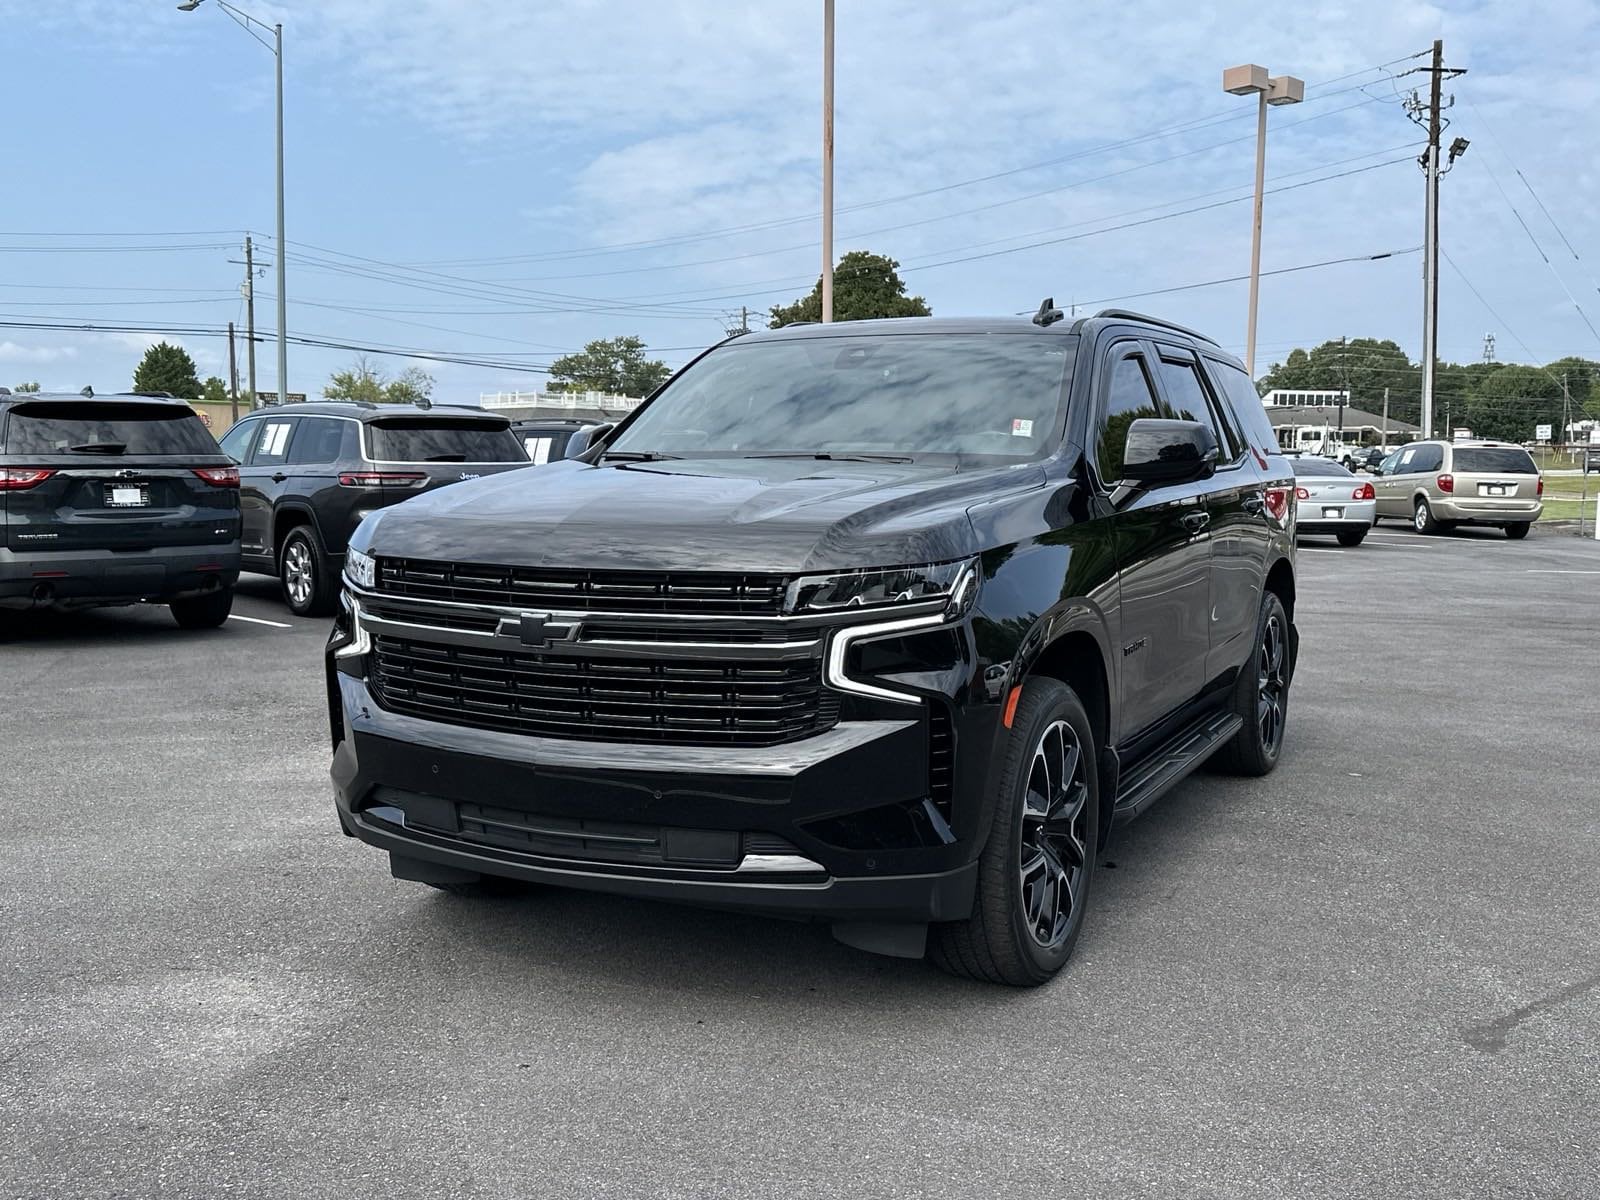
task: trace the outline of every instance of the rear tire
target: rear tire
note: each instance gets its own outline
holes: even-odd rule
[[[1434,516],[1428,501],[1424,498],[1418,498],[1415,502],[1413,521],[1413,526],[1416,532],[1427,536],[1441,532],[1441,526]]]
[[[301,616],[322,616],[331,614],[336,600],[337,586],[329,561],[314,527],[307,525],[293,527],[285,538],[279,552],[279,575],[285,602],[294,613]]]
[[[980,861],[973,915],[964,921],[936,924],[930,930],[930,957],[942,970],[966,978],[1014,986],[1036,986],[1050,980],[1068,960],[1080,934],[1092,883],[1099,834],[1100,800],[1097,750],[1087,713],[1073,690],[1055,678],[1037,677],[1025,683],[999,767],[993,820]]]
[[[1525,538],[1531,529],[1531,522],[1515,522],[1508,524],[1504,527],[1507,538],[1517,540]]]
[[[1264,597],[1251,657],[1244,665],[1235,688],[1232,709],[1245,723],[1213,759],[1219,771],[1252,778],[1271,773],[1278,763],[1286,730],[1288,700],[1294,665],[1290,623],[1280,597],[1269,591]]]
[[[230,614],[234,596],[234,588],[228,587],[209,594],[172,601],[169,607],[176,622],[183,629],[208,629],[222,626]]]
[[[1337,539],[1340,545],[1347,547],[1357,547],[1364,541],[1368,531],[1365,529],[1355,530],[1341,531],[1337,533]]]

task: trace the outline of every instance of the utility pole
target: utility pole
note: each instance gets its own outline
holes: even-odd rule
[[[234,322],[230,321],[228,327],[229,382],[231,404],[231,417],[232,423],[237,423],[239,418],[238,377],[234,335],[235,331]]]
[[[1428,135],[1427,147],[1421,160],[1426,178],[1425,210],[1423,370],[1421,394],[1421,421],[1424,438],[1432,438],[1437,358],[1439,247],[1439,180],[1443,172],[1440,161],[1442,134],[1447,124],[1442,114],[1448,106],[1442,96],[1442,82],[1447,75],[1453,78],[1465,73],[1464,69],[1450,69],[1443,66],[1443,39],[1436,39],[1432,45],[1430,66],[1416,69],[1430,74],[1429,100],[1425,107],[1414,93],[1406,108],[1413,121],[1425,125]],[[1466,150],[1466,140],[1457,138],[1450,151],[1450,165]]]
[[[1338,411],[1338,441],[1341,453],[1344,445],[1344,411],[1350,395],[1349,384],[1347,337],[1342,335],[1340,341],[1341,345],[1340,360],[1342,386],[1339,394]]]
[[[741,333],[746,334],[750,332],[748,321],[748,310],[747,306],[741,305]]]
[[[1381,446],[1383,450],[1387,451],[1387,425],[1389,417],[1389,409],[1390,389],[1386,386],[1384,390],[1381,435]]]
[[[824,0],[823,128],[822,201],[822,232],[821,321],[830,324],[833,319],[833,178],[834,156],[834,46],[835,0]]]
[[[245,241],[245,255],[246,275],[245,290],[246,308],[247,376],[252,410],[259,406],[260,402],[257,386],[255,347],[256,342],[253,286],[254,280],[253,243],[251,238],[248,234]]]

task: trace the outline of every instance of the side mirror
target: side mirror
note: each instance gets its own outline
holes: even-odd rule
[[[603,442],[607,435],[615,429],[615,423],[608,422],[597,425],[592,428],[573,435],[564,457],[574,458],[586,453]]]
[[[1219,451],[1215,434],[1209,426],[1194,421],[1142,418],[1131,422],[1126,439],[1121,485],[1147,489],[1202,480],[1214,474]]]

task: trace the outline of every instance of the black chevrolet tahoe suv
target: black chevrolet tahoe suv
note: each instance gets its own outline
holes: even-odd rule
[[[529,459],[507,418],[474,408],[333,401],[269,407],[250,414],[222,437],[222,448],[240,464],[244,570],[279,576],[286,604],[298,615],[325,615],[334,609],[347,539],[368,513],[447,485],[529,465]]]
[[[1246,371],[1206,337],[1120,310],[1070,322],[1047,305],[1033,321],[916,319],[791,327],[728,340],[697,358],[585,455],[514,478],[486,479],[370,516],[353,536],[327,664],[337,814],[345,832],[389,852],[394,876],[461,891],[529,881],[829,921],[840,940],[868,950],[934,959],[957,974],[1015,985],[1040,984],[1063,966],[1081,930],[1097,859],[1109,833],[1209,758],[1237,774],[1264,775],[1279,761],[1295,655],[1294,482]]]
[[[178,624],[187,628],[215,627],[227,620],[240,567],[240,514],[237,470],[191,407],[181,400],[151,395],[95,395],[85,394],[0,394],[0,625],[10,612],[34,608],[71,609],[150,602],[169,606]]]

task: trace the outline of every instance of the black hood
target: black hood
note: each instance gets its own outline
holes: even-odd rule
[[[915,564],[963,558],[981,550],[965,509],[978,500],[990,501],[1008,483],[1023,491],[1044,483],[1038,464],[956,472],[947,466],[778,459],[706,459],[595,466],[571,461],[506,473],[441,489],[374,514],[352,544],[373,554],[501,565],[650,570],[688,570],[778,573]]]

